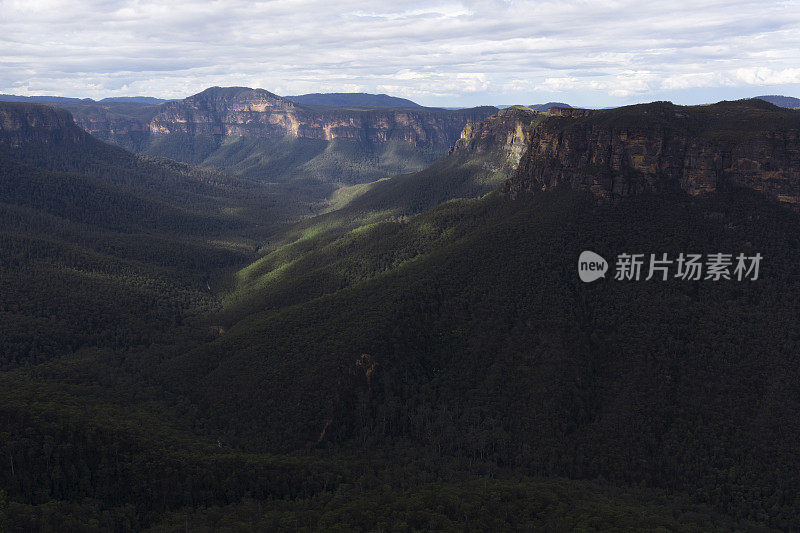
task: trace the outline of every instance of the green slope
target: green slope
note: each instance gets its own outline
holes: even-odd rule
[[[310,237],[323,234],[339,235],[366,225],[388,220],[398,220],[418,214],[452,199],[480,197],[496,189],[515,172],[520,158],[526,147],[530,130],[547,116],[520,106],[514,106],[466,128],[464,136],[447,154],[428,167],[418,172],[398,175],[372,183],[342,188],[330,196],[328,212],[289,225],[273,236],[272,248],[284,248],[278,251],[284,255],[297,245],[300,250],[306,249],[308,244],[301,244]]]
[[[3,367],[0,376],[0,527],[10,530],[269,529],[531,529],[715,530],[790,529],[800,520],[798,361],[799,215],[750,192],[736,190],[708,197],[646,195],[603,206],[581,193],[556,189],[515,203],[494,195],[458,200],[478,173],[430,171],[448,185],[417,199],[401,186],[391,204],[374,203],[348,217],[302,227],[288,244],[238,270],[252,255],[250,244],[269,227],[258,217],[259,199],[246,184],[161,161],[134,159],[122,164],[74,148],[4,155],[0,273]],[[579,282],[575,269],[577,256],[587,248],[611,259],[616,253],[759,252],[765,257],[757,282]],[[341,214],[384,183],[380,181],[337,213]],[[119,217],[104,216],[104,205],[118,206]],[[235,272],[220,300],[225,273]],[[426,202],[456,198],[431,209]],[[161,169],[157,180],[145,169]]]
[[[573,193],[545,195],[531,204],[509,205],[494,199],[447,205],[405,223],[388,223],[364,230],[364,240],[352,246],[315,246],[299,272],[266,274],[262,311],[247,314],[219,339],[168,363],[160,373],[172,377],[164,386],[193,397],[211,433],[246,449],[280,451],[316,446],[332,449],[351,446],[385,447],[401,442],[429,453],[500,465],[535,474],[607,479],[685,493],[723,513],[782,527],[798,517],[794,497],[800,482],[793,469],[799,426],[792,420],[797,407],[793,384],[800,369],[790,354],[797,352],[798,216],[745,191],[694,201],[681,196],[641,198],[615,206],[600,207]],[[589,248],[607,256],[624,251],[701,252],[757,250],[767,258],[761,282],[579,283],[574,269],[579,251]]]
[[[4,300],[0,307],[0,368],[11,368],[62,357],[86,348],[140,349],[169,340],[216,305],[210,284],[217,287],[230,269],[247,261],[263,231],[276,221],[269,211],[270,200],[257,186],[216,173],[199,170],[173,161],[144,158],[95,140],[74,125],[68,113],[45,106],[26,104],[1,104],[0,113],[5,119],[0,135],[0,285]]]

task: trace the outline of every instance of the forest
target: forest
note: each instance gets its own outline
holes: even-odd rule
[[[494,155],[446,158],[424,171],[374,183],[326,214],[283,226],[297,213],[251,181],[162,159],[135,155],[68,128],[68,136],[0,136],[0,531],[441,530],[792,530],[800,521],[800,361],[800,277],[800,213],[753,191],[735,188],[700,197],[666,190],[599,204],[591,194],[562,187],[513,200],[493,191],[507,175]],[[588,248],[609,259],[620,253],[759,253],[764,257],[757,281],[599,281],[586,285],[577,278],[577,256]],[[1,104],[13,113],[47,113],[40,105]],[[482,185],[476,181],[489,161],[499,173]]]

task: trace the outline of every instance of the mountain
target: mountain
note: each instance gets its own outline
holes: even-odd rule
[[[429,170],[371,183],[338,209],[292,226],[295,237],[254,250],[267,234],[269,188],[249,180],[131,153],[92,138],[72,124],[69,114],[44,105],[4,104],[0,116],[0,352],[4,357],[0,377],[0,526],[5,530],[675,530],[679,531],[790,530],[800,521],[799,351],[800,213],[772,197],[772,188],[757,186],[773,169],[695,194],[688,188],[649,185],[677,179],[667,170],[672,146],[703,147],[760,161],[765,145],[791,155],[794,112],[759,103],[742,102],[688,109],[661,103],[604,111],[553,110],[549,115],[518,106],[465,126],[453,147]],[[590,284],[579,280],[575,265],[585,249],[612,260],[619,254],[741,253],[764,256],[758,280],[615,280],[613,274]],[[585,184],[584,175],[605,176],[616,157],[649,178],[604,202]],[[234,126],[246,129],[251,105],[224,95],[223,103],[197,101],[194,116],[179,106],[168,125],[218,109],[242,114]],[[532,162],[538,157],[552,167],[557,184],[542,191]],[[333,228],[339,215],[357,221]]]
[[[69,111],[78,125],[99,138],[107,141],[111,140],[119,132],[123,132],[127,139],[126,148],[133,149],[140,149],[147,137],[148,128],[146,123],[157,113],[158,105],[153,98],[143,97],[105,99],[99,102],[89,99],[85,99],[42,96],[25,97],[10,95],[0,95],[0,101],[39,103],[55,105]]]
[[[744,527],[789,528],[800,512],[796,503],[778,504],[800,488],[795,466],[800,426],[789,421],[797,405],[792,383],[800,368],[790,354],[799,349],[794,338],[800,215],[774,201],[749,180],[695,194],[677,187],[642,187],[600,204],[590,187],[549,187],[543,192],[451,201],[412,217],[375,218],[354,229],[326,232],[323,216],[299,240],[278,248],[240,271],[220,317],[228,331],[215,342],[169,363],[161,375],[183,374],[170,382],[180,394],[194,394],[203,416],[231,445],[281,451],[319,445],[325,449],[412,449],[437,461],[486,461],[499,469],[575,479],[601,479],[669,492],[668,500],[707,504],[705,529],[722,526],[725,520],[754,521]],[[659,103],[602,112],[557,112],[552,116],[534,115],[523,161],[551,145],[568,161],[593,156],[572,130],[596,132],[599,138],[628,137],[643,147],[631,153],[647,162],[649,147],[670,142],[674,131],[688,136],[687,144],[730,141],[730,131],[741,132],[745,144],[766,134],[779,148],[787,143],[769,131],[791,132],[792,113],[750,101],[718,104],[703,112]],[[758,282],[658,282],[581,284],[575,272],[576,257],[587,248],[608,257],[628,251],[667,253],[671,258],[689,250],[760,253],[771,258]],[[480,152],[492,129],[478,135],[466,133],[459,149]],[[502,189],[510,191],[532,166],[521,167]],[[625,154],[614,145],[597,153]],[[751,144],[756,159],[760,144]]]
[[[552,107],[571,108],[571,106],[567,104],[558,102],[550,102],[548,103],[523,106],[535,111],[548,112]],[[503,109],[511,107],[518,107],[520,106],[505,105],[501,105],[496,107]]]
[[[169,101],[164,99],[144,96],[135,96],[131,97],[111,97],[103,98],[99,103],[129,103],[147,105],[156,105]]]
[[[790,97],[778,95],[765,95],[756,97],[758,99],[766,101],[780,107],[793,108],[795,109],[800,108],[800,99],[794,97]]]
[[[375,104],[383,102],[379,107],[348,107],[305,105],[260,89],[214,87],[185,99],[156,103],[156,99],[141,97],[107,99],[100,101],[44,97],[46,101],[72,111],[77,124],[95,136],[135,152],[169,158],[262,182],[292,184],[285,202],[294,202],[298,195],[313,203],[322,200],[340,186],[365,183],[396,174],[421,170],[446,153],[456,140],[467,123],[480,121],[497,111],[490,107],[455,110],[427,108],[382,95],[365,95]],[[28,101],[38,101],[39,97],[8,97]]]
[[[305,449],[383,451],[381,464],[404,463],[410,472],[427,468],[420,463],[453,464],[470,472],[490,469],[499,480],[519,472],[581,480],[604,479],[618,490],[667,491],[666,505],[706,505],[704,529],[723,528],[727,520],[782,529],[796,522],[799,509],[792,498],[800,484],[795,466],[800,425],[792,421],[797,405],[794,383],[800,368],[791,355],[798,349],[795,328],[799,215],[746,190],[696,197],[670,191],[623,198],[615,205],[599,205],[588,192],[557,190],[513,202],[496,197],[451,202],[410,219],[373,224],[335,236],[309,236],[301,247],[278,250],[239,273],[240,288],[225,303],[235,309],[256,285],[262,287],[258,306],[235,318],[217,340],[153,370],[172,393],[193,398],[197,419],[233,448],[279,452]],[[673,257],[686,250],[759,252],[770,259],[759,282],[658,282],[581,284],[574,269],[578,254],[588,248],[608,257],[627,251],[664,252]],[[364,528],[378,523],[362,516]]]
[[[340,186],[367,182],[398,173],[420,170],[444,154],[455,141],[466,123],[481,120],[495,112],[496,108],[479,108],[452,111],[430,108],[380,108],[358,109],[306,106],[261,89],[214,87],[182,100],[170,101],[156,107],[138,106],[135,114],[123,116],[110,109],[86,108],[76,115],[76,122],[94,135],[137,152],[166,157],[264,182],[295,183],[319,201]]]
[[[98,101],[88,98],[74,98],[54,96],[21,96],[4,94],[0,94],[0,101],[13,102],[47,103],[47,104],[74,105],[103,104],[127,104],[150,105],[157,105],[169,101],[164,99],[143,96],[125,97],[108,97]]]
[[[170,337],[169,328],[178,328],[181,316],[197,312],[212,301],[206,288],[224,271],[245,261],[264,232],[279,216],[270,212],[274,200],[257,185],[171,161],[139,156],[99,141],[75,125],[69,112],[49,106],[25,103],[0,103],[0,243],[3,253],[0,269],[5,304],[0,312],[0,369],[14,368],[64,356],[82,350],[155,342]],[[141,319],[148,315],[161,326]]]
[[[512,197],[565,184],[572,187],[589,190],[599,197],[610,199],[646,191],[680,189],[694,195],[732,186],[742,186],[761,191],[781,201],[794,204],[800,201],[800,113],[755,99],[702,106],[677,106],[665,101],[606,110],[578,110],[554,108],[533,134],[529,151],[524,157],[517,174],[503,190]]]
[[[555,107],[562,108],[569,108],[573,107],[565,103],[557,102],[550,102],[543,104],[537,104],[526,106],[533,110],[539,111],[546,112],[550,111],[550,109]]]
[[[76,105],[94,103],[94,100],[87,98],[83,99],[75,98],[52,96],[23,96],[4,94],[0,94],[0,101],[7,102],[28,102],[32,103],[63,104],[78,104]]]
[[[286,96],[285,98],[301,104],[319,106],[354,107],[380,107],[403,108],[416,108],[423,107],[410,100],[391,96],[384,94],[352,93],[314,93],[294,96]]]

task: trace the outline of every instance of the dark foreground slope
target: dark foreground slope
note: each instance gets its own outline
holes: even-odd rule
[[[791,529],[800,519],[800,424],[797,419],[798,397],[800,214],[756,192],[735,187],[693,197],[679,190],[649,191],[601,204],[587,191],[557,187],[516,198],[494,194],[478,199],[456,199],[417,215],[336,232],[309,234],[291,250],[279,249],[240,271],[222,310],[175,329],[167,340],[81,348],[39,364],[19,365],[0,374],[0,456],[10,459],[0,470],[0,515],[9,529],[234,529],[582,529],[672,530]],[[618,253],[759,253],[764,257],[757,281],[579,281],[576,270],[577,256],[588,248],[612,260]],[[106,331],[105,325],[84,321],[86,332]],[[156,314],[146,324],[167,324]]]
[[[171,527],[260,524],[264,527],[428,528],[591,527],[710,529],[757,523],[785,528],[798,518],[796,391],[797,312],[798,215],[747,194],[704,200],[656,196],[605,208],[573,192],[553,192],[521,205],[494,198],[451,203],[404,223],[385,223],[347,236],[319,250],[303,276],[283,277],[277,264],[264,310],[239,321],[212,342],[144,350],[122,357],[88,355],[3,375],[5,454],[15,458],[15,472],[0,470],[1,482],[13,501],[39,505],[9,507],[13,520],[44,520],[51,498],[67,515],[149,523],[168,512]],[[766,257],[760,282],[579,283],[574,269],[578,252],[587,247],[608,256],[624,250],[760,251]]]
[[[270,450],[404,447],[532,474],[605,479],[674,491],[736,516],[783,528],[798,519],[797,445],[800,429],[796,422],[797,324],[798,215],[744,191],[696,201],[679,196],[637,198],[613,207],[599,207],[589,198],[554,192],[522,206],[490,200],[444,206],[407,224],[385,224],[326,245],[304,276],[282,277],[286,264],[275,264],[264,310],[239,322],[217,341],[170,363],[162,375],[182,374],[180,394],[192,394],[215,434],[236,446]],[[575,266],[582,249],[592,249],[608,257],[627,251],[663,253],[759,251],[766,259],[758,282],[602,282],[587,286],[578,281]]]

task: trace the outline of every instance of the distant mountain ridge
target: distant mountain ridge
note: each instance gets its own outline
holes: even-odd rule
[[[304,95],[288,96],[284,97],[300,104],[322,106],[334,106],[341,107],[345,106],[366,107],[388,107],[411,108],[420,108],[422,106],[410,100],[383,94],[355,93],[313,93]]]
[[[80,98],[40,95],[41,96],[24,96],[5,94],[0,94],[0,102],[19,102],[42,103],[52,104],[67,103],[78,103],[82,104],[103,103],[107,104],[120,103],[147,105],[157,105],[168,101],[169,100],[146,96],[113,97],[109,97],[98,100],[94,100],[90,98]]]
[[[568,108],[572,108],[572,106],[568,104],[561,102],[547,102],[549,103],[528,105],[523,106],[535,111],[548,112],[552,107]],[[511,107],[514,107],[514,105],[499,105],[498,108],[503,109]]]
[[[540,104],[528,105],[529,108],[536,111],[548,112],[551,108],[555,107],[564,108],[572,108],[572,106],[568,104],[561,102],[549,102],[544,104]]]
[[[775,105],[780,107],[791,108],[800,108],[800,98],[798,98],[780,95],[764,95],[756,97],[757,98],[769,102]]]
[[[443,155],[453,145],[468,122],[482,120],[498,110],[493,107],[453,110],[420,107],[406,108],[394,107],[350,108],[304,105],[265,90],[242,87],[213,87],[184,99],[166,102],[156,106],[128,103],[63,105],[73,111],[77,123],[95,136],[137,152],[166,157],[187,163],[201,165],[256,180],[282,183],[303,180],[311,185],[314,197],[325,196],[338,186],[367,182],[396,174],[421,170]]]

